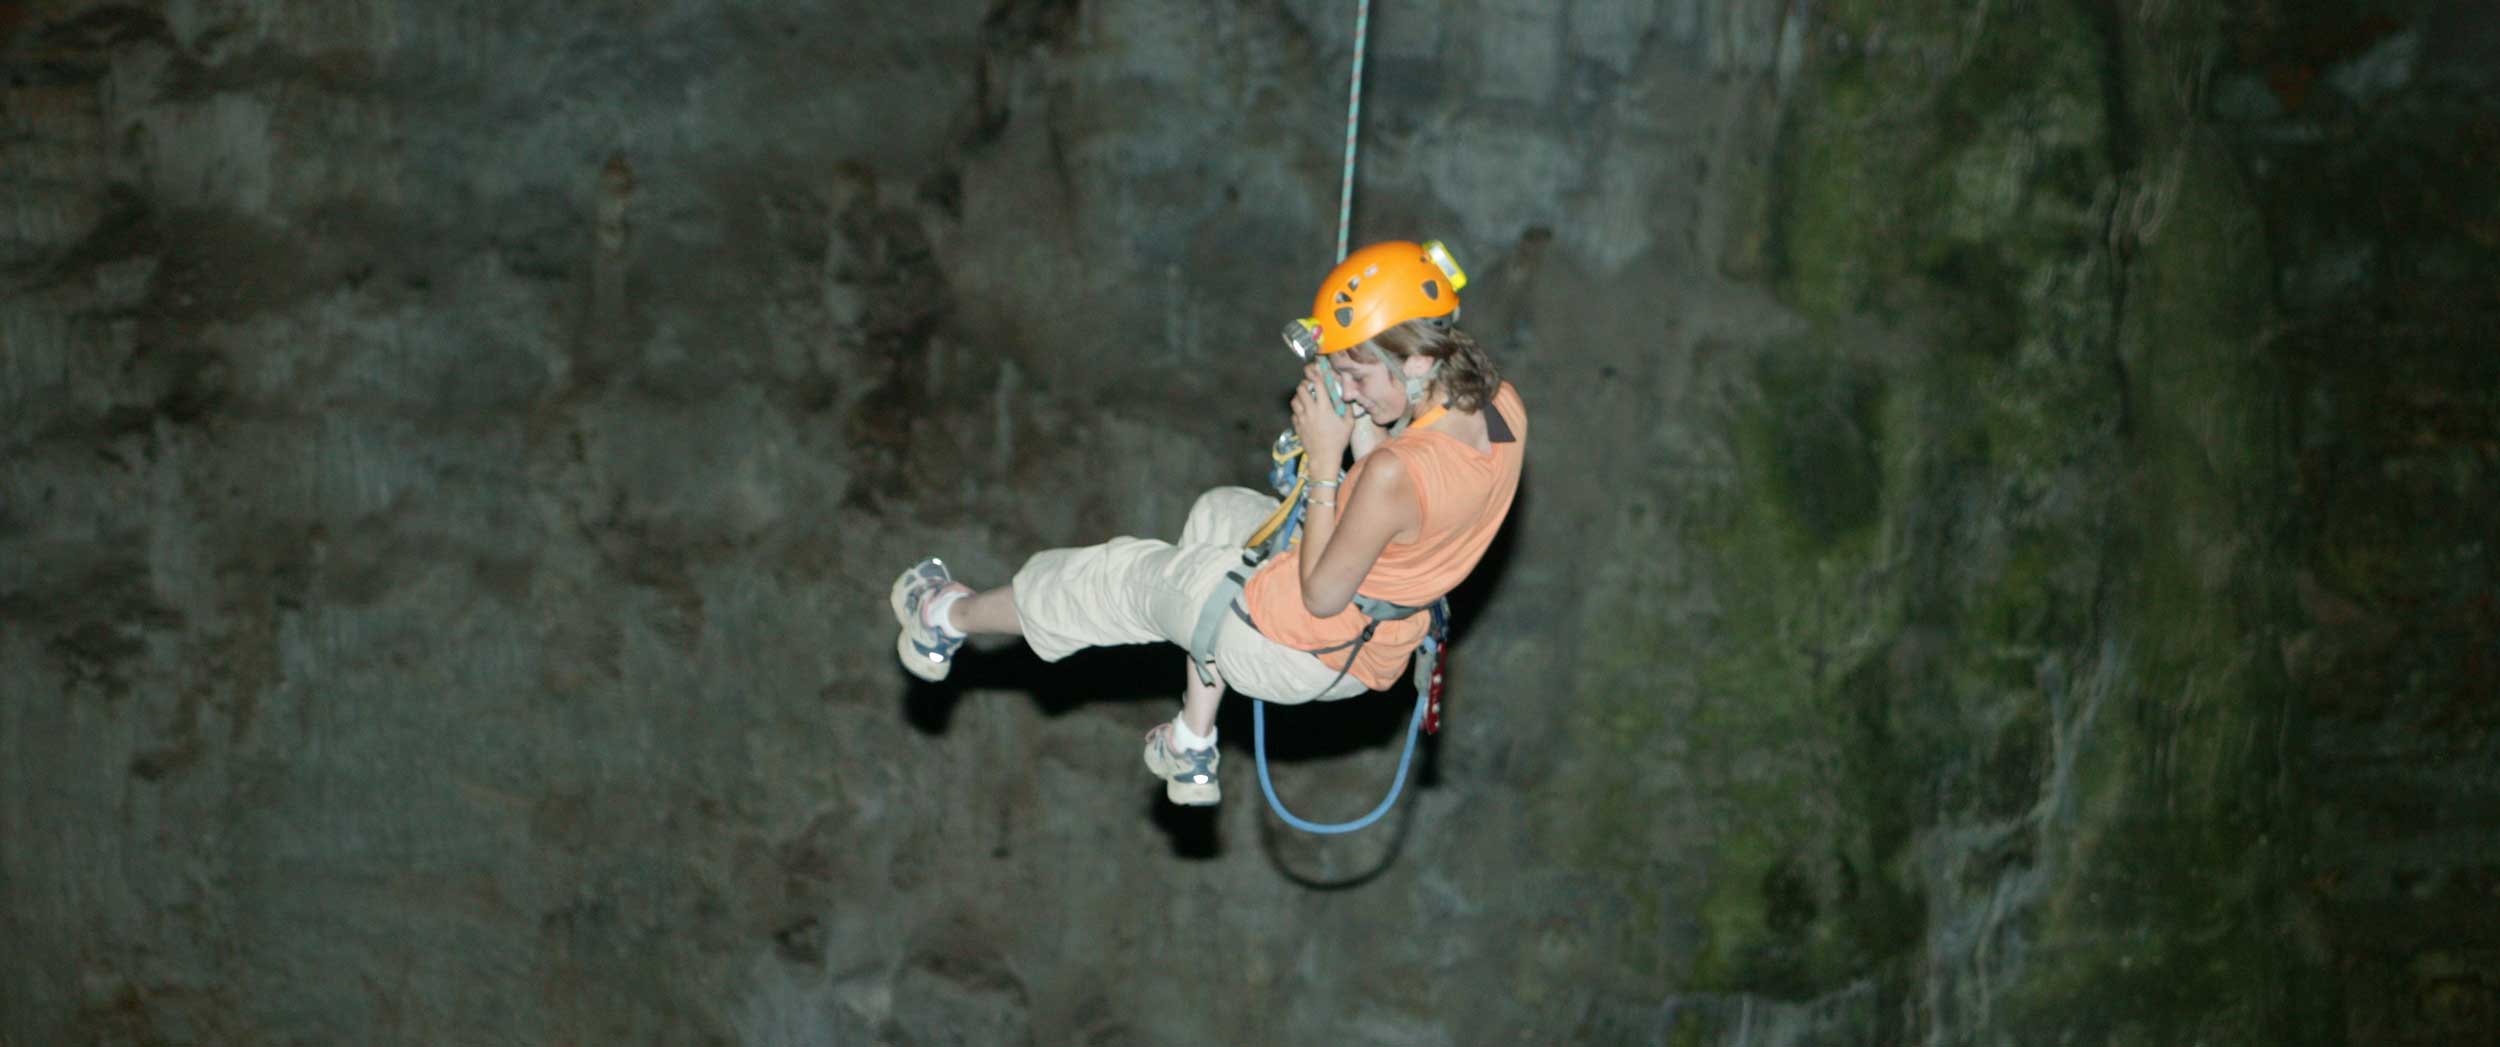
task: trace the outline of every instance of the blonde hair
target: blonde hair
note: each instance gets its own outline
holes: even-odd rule
[[[1438,365],[1432,381],[1440,386],[1451,411],[1476,411],[1488,403],[1501,384],[1500,372],[1486,351],[1456,324],[1441,318],[1407,320],[1384,330],[1365,343],[1396,372],[1407,358],[1420,354]]]

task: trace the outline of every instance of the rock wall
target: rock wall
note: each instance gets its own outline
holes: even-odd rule
[[[2500,677],[2499,562],[2489,535],[2500,510],[2500,358],[2500,186],[2487,173],[2500,154],[2500,21],[2479,4],[2289,7],[2243,36],[2218,64],[2212,103],[2260,204],[2282,311],[2259,341],[2284,374],[2291,522],[2283,533],[2297,624],[2280,649],[2293,689],[2288,747],[2302,798],[2297,923],[2283,940],[2314,967],[2295,989],[2320,1021],[2353,1042],[2476,1043],[2500,1026],[2500,926],[2487,917],[2500,882],[2500,778]]]
[[[2283,886],[2293,795],[2276,745],[2286,714],[2280,664],[2257,657],[2281,631],[2281,374],[2251,350],[2272,303],[2255,213],[2223,151],[2198,136],[2193,91],[2219,27],[2213,10],[1819,3],[1800,87],[1783,113],[1767,189],[1769,282],[1803,321],[1786,339],[1717,362],[1724,481],[1684,488],[1665,543],[1689,548],[1720,599],[1691,627],[1663,635],[1695,683],[1661,702],[1716,745],[1696,752],[1703,823],[1717,827],[1695,912],[1702,933],[1689,984],[1706,994],[1677,1018],[1679,1034],[1732,1043],[1761,1036],[1759,995],[1780,1000],[1778,1042],[2286,1042]]]
[[[1192,9],[1128,0],[850,5],[61,0],[0,6],[6,120],[0,177],[0,1043],[1685,1043],[2371,1042],[2488,1028],[2498,934],[2447,917],[2489,888],[2491,479],[2488,343],[2498,195],[2472,178],[2495,139],[2471,4],[2396,4],[2370,22],[2278,2],[2016,5],[1776,0],[1375,5],[1355,237],[1443,236],[1474,272],[1467,317],[1532,405],[1531,473],[1507,538],[1464,591],[1449,721],[1397,815],[1367,834],[1322,840],[1282,829],[1258,802],[1241,702],[1225,710],[1227,803],[1175,813],[1135,765],[1136,738],[1177,696],[1178,656],[1138,647],[1043,664],[1009,643],[967,654],[947,687],[911,687],[893,665],[884,587],[919,555],[996,585],[1036,548],[1175,531],[1198,489],[1258,481],[1292,370],[1272,339],[1332,250],[1352,7],[1291,0]],[[1277,785],[1305,815],[1350,817],[1387,787],[1408,694],[1276,714]]]

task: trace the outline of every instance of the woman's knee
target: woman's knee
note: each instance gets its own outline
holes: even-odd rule
[[[1193,504],[1182,532],[1180,544],[1238,544],[1244,542],[1279,503],[1278,499],[1246,487],[1229,486],[1215,488],[1202,493]]]

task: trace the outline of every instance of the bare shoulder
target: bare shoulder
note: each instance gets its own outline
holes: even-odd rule
[[[1412,542],[1422,517],[1422,499],[1407,464],[1400,453],[1385,444],[1368,456],[1357,488],[1347,495],[1350,514],[1388,526],[1395,541]]]
[[[1359,482],[1362,492],[1368,497],[1378,497],[1369,493],[1376,490],[1389,493],[1411,490],[1408,467],[1395,443],[1384,443],[1365,458]]]

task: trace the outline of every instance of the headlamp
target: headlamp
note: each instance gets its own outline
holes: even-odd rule
[[[1315,359],[1320,355],[1321,333],[1319,325],[1309,318],[1300,318],[1290,322],[1283,331],[1283,339],[1297,357],[1307,362]]]
[[[1468,282],[1468,277],[1447,248],[1440,240],[1427,241],[1423,246],[1427,257],[1447,276],[1452,292],[1464,290]]]

